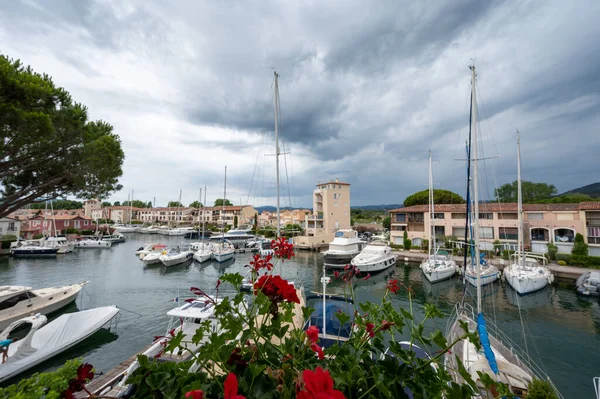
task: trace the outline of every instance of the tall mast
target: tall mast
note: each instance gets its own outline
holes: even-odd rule
[[[202,201],[202,188],[199,189],[199,193],[198,202],[200,203]],[[200,204],[198,204],[198,214],[200,218],[201,210]],[[200,235],[200,222],[199,224],[198,228],[198,232]],[[203,213],[202,216],[203,218]],[[200,219],[198,220],[200,221]]]
[[[518,240],[518,249],[519,253],[518,258],[518,265],[521,266],[523,259],[523,243],[524,239],[523,234],[523,220],[522,197],[521,172],[521,167],[520,144],[520,133],[517,128],[517,155],[518,177]]]
[[[432,254],[432,248],[434,252],[436,250],[435,227],[435,219],[434,200],[433,181],[432,166],[432,162],[431,149],[429,152],[429,232],[430,236],[429,243],[429,256],[433,255]]]
[[[471,109],[472,119],[473,151],[474,156],[473,158],[474,166],[473,170],[474,192],[474,220],[473,224],[474,232],[474,242],[475,257],[477,276],[477,313],[481,314],[481,285],[480,254],[479,243],[480,239],[479,222],[479,203],[478,180],[478,152],[477,129],[477,117],[476,94],[476,70],[474,65],[471,66],[472,75],[471,79],[472,89],[472,105]]]
[[[130,211],[129,224],[132,225],[132,206],[134,195],[134,190],[132,189],[130,205]]]
[[[470,207],[471,199],[470,195],[471,175],[471,150],[472,120],[472,116],[473,94],[473,89],[471,89],[470,111],[469,122],[469,129],[468,142],[466,143],[467,161],[467,184],[466,197],[465,230],[465,250],[463,256],[463,276],[467,276],[466,275],[467,255],[467,245],[470,243],[469,238],[469,234],[471,227],[471,214]],[[465,282],[463,277],[463,283]]]
[[[127,224],[126,219],[127,221],[126,206],[123,210],[122,208],[122,213],[123,221],[122,219],[123,224]],[[131,194],[128,194],[128,202],[131,204],[132,201]],[[131,225],[131,216],[130,214],[129,224]]]
[[[43,231],[42,233],[45,238],[46,235],[46,222],[47,214],[48,202],[48,198],[45,203],[44,215],[43,226]]]
[[[180,189],[180,192],[177,206],[176,217],[177,223],[177,227],[179,227],[181,223],[181,217],[179,213],[179,211],[181,203],[182,193],[182,189]]]
[[[225,213],[226,190],[226,182],[227,170],[227,166],[225,166],[224,188],[224,194],[222,204],[222,210],[221,215],[222,225],[221,246],[223,249],[224,245],[224,241],[225,225],[225,221],[224,217]]]
[[[54,231],[54,236],[57,237],[56,223],[55,218],[53,207],[53,203],[54,202],[50,201],[50,204],[52,216],[52,220]]]
[[[202,242],[204,242],[205,228],[205,219],[204,212],[205,214],[206,195],[206,186],[205,184],[204,191],[204,200],[202,204]]]
[[[279,157],[280,153],[279,144],[279,134],[278,130],[279,114],[279,102],[278,79],[278,75],[276,71],[274,71],[274,100],[275,122],[275,133],[276,151],[275,155],[276,161],[276,181],[277,203],[277,239],[280,235],[280,187],[279,178],[280,180],[279,171]]]

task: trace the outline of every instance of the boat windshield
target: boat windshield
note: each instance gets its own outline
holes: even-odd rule
[[[0,310],[4,310],[13,307],[22,301],[25,301],[36,296],[36,295],[31,292],[23,292],[19,294],[18,294],[7,299],[1,302],[0,303]]]

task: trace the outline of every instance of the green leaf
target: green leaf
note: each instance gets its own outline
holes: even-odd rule
[[[263,373],[266,368],[266,365],[262,364],[252,363],[250,363],[248,367],[249,370],[253,377],[254,378],[258,377],[261,373]]]
[[[146,378],[147,385],[156,390],[160,390],[161,386],[165,383],[170,376],[169,373],[165,372],[156,372],[158,373],[153,373]]]

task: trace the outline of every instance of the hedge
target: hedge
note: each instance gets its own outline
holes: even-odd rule
[[[596,256],[576,255],[571,255],[569,265],[582,267],[600,269],[600,257]]]
[[[555,259],[558,261],[563,261],[568,265],[572,264],[570,262],[570,260],[572,255],[568,254],[558,253],[556,254],[555,255]]]

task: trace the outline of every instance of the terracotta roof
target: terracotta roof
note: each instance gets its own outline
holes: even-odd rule
[[[134,208],[134,210],[136,210],[144,212],[155,212],[168,211],[172,211],[176,212],[177,211],[177,207],[157,207],[155,208]],[[180,206],[179,211],[183,211],[192,210],[196,208],[186,207],[181,207]],[[129,209],[128,206],[127,209]]]
[[[140,208],[134,207],[130,208],[129,206],[109,206],[111,207],[106,207],[103,209],[118,210],[128,210],[132,209],[134,211],[138,211],[144,209],[148,209],[146,208]]]
[[[547,204],[523,204],[523,211],[526,212],[544,211],[551,212],[587,210],[600,210],[600,202],[586,202],[582,203]],[[480,212],[517,212],[518,203],[481,203],[479,207]],[[435,204],[435,212],[466,212],[466,204]],[[415,212],[428,212],[428,205],[417,205],[413,206],[391,210],[390,213]]]
[[[90,220],[90,222],[93,218],[81,215],[48,215],[47,214],[46,219],[51,221],[54,217],[55,220],[74,220],[72,219]],[[38,215],[33,217],[29,220],[43,220],[45,216],[41,215]]]

